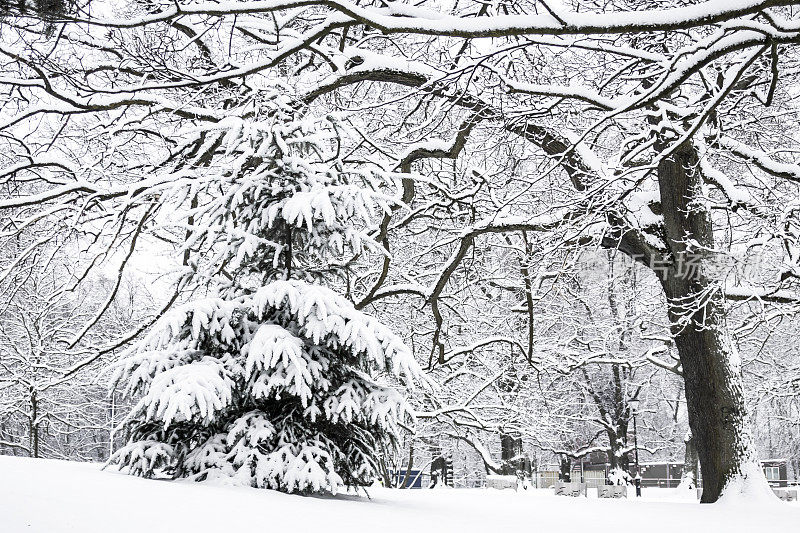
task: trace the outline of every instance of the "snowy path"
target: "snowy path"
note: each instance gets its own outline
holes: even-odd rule
[[[410,491],[370,489],[371,500],[346,494],[333,498],[303,497],[245,488],[220,487],[194,483],[145,480],[99,470],[99,465],[0,457],[0,533],[126,533],[285,532],[423,532],[498,533],[503,531],[582,532],[633,530],[645,533],[688,531],[710,532],[800,531],[800,505],[779,503],[756,506],[702,506],[691,501],[669,500],[670,491],[651,490],[650,499],[617,501],[555,497],[548,491],[515,492],[473,489],[467,490]],[[614,523],[622,517],[624,526]]]

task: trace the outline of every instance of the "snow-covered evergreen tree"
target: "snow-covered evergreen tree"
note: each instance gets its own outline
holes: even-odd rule
[[[420,376],[412,354],[396,334],[321,283],[343,269],[343,254],[364,251],[375,205],[386,207],[389,198],[378,193],[380,174],[343,160],[339,126],[333,116],[320,120],[304,117],[280,91],[249,97],[232,117],[212,130],[198,132],[195,141],[212,148],[214,162],[204,168],[194,165],[209,186],[201,196],[195,188],[185,248],[196,251],[195,276],[213,284],[219,297],[195,300],[166,314],[117,368],[114,383],[127,382],[126,392],[140,399],[125,422],[131,438],[111,459],[134,476],[166,475],[200,480],[221,478],[258,487],[300,492],[335,491],[343,485],[368,483],[377,472],[376,452],[381,443],[394,445],[399,422],[412,416],[402,394],[391,386],[390,379],[409,384]]]

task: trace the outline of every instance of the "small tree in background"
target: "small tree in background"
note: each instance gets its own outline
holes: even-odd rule
[[[196,134],[195,145],[211,148],[195,152],[212,163],[204,165],[182,163],[181,168],[193,168],[206,188],[174,189],[172,199],[192,197],[185,250],[194,254],[195,281],[210,284],[220,297],[194,300],[165,316],[118,367],[114,383],[127,382],[126,394],[141,396],[125,423],[132,437],[111,459],[129,473],[149,477],[162,474],[197,479],[223,478],[253,486],[292,492],[336,491],[341,485],[366,484],[378,473],[377,450],[383,445],[395,446],[399,422],[411,415],[403,396],[388,383],[389,375],[408,384],[420,374],[410,349],[384,325],[355,309],[349,301],[320,284],[349,269],[342,257],[363,254],[373,241],[369,237],[373,208],[391,200],[377,192],[387,176],[345,160],[340,138],[341,126],[332,116],[322,120],[304,118],[281,91],[261,91],[246,97],[232,119]]]

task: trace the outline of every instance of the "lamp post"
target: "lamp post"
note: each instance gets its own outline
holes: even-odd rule
[[[637,426],[636,417],[640,401],[637,399],[633,399],[628,402],[632,412],[632,414],[634,429],[633,433],[634,439],[634,447],[635,459],[636,473],[639,474],[638,444],[637,441]]]
[[[629,405],[631,409],[633,421],[634,429],[633,435],[634,439],[635,467],[636,473],[635,480],[637,497],[641,496],[641,481],[638,452],[637,431],[637,425],[636,418],[640,401],[636,399],[629,400]]]

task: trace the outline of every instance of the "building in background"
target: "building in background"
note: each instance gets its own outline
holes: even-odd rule
[[[642,487],[678,488],[683,474],[684,462],[667,462],[639,462]],[[595,461],[585,461],[581,463],[573,463],[571,473],[571,481],[587,483],[587,487],[595,487],[608,483],[609,463],[598,461],[594,457]],[[762,468],[767,479],[772,487],[785,487],[789,486],[787,463],[787,459],[769,459],[761,461]],[[534,480],[537,488],[551,488],[558,479],[559,472],[555,469],[546,469],[535,472]],[[699,481],[699,486],[702,487],[702,472]]]

